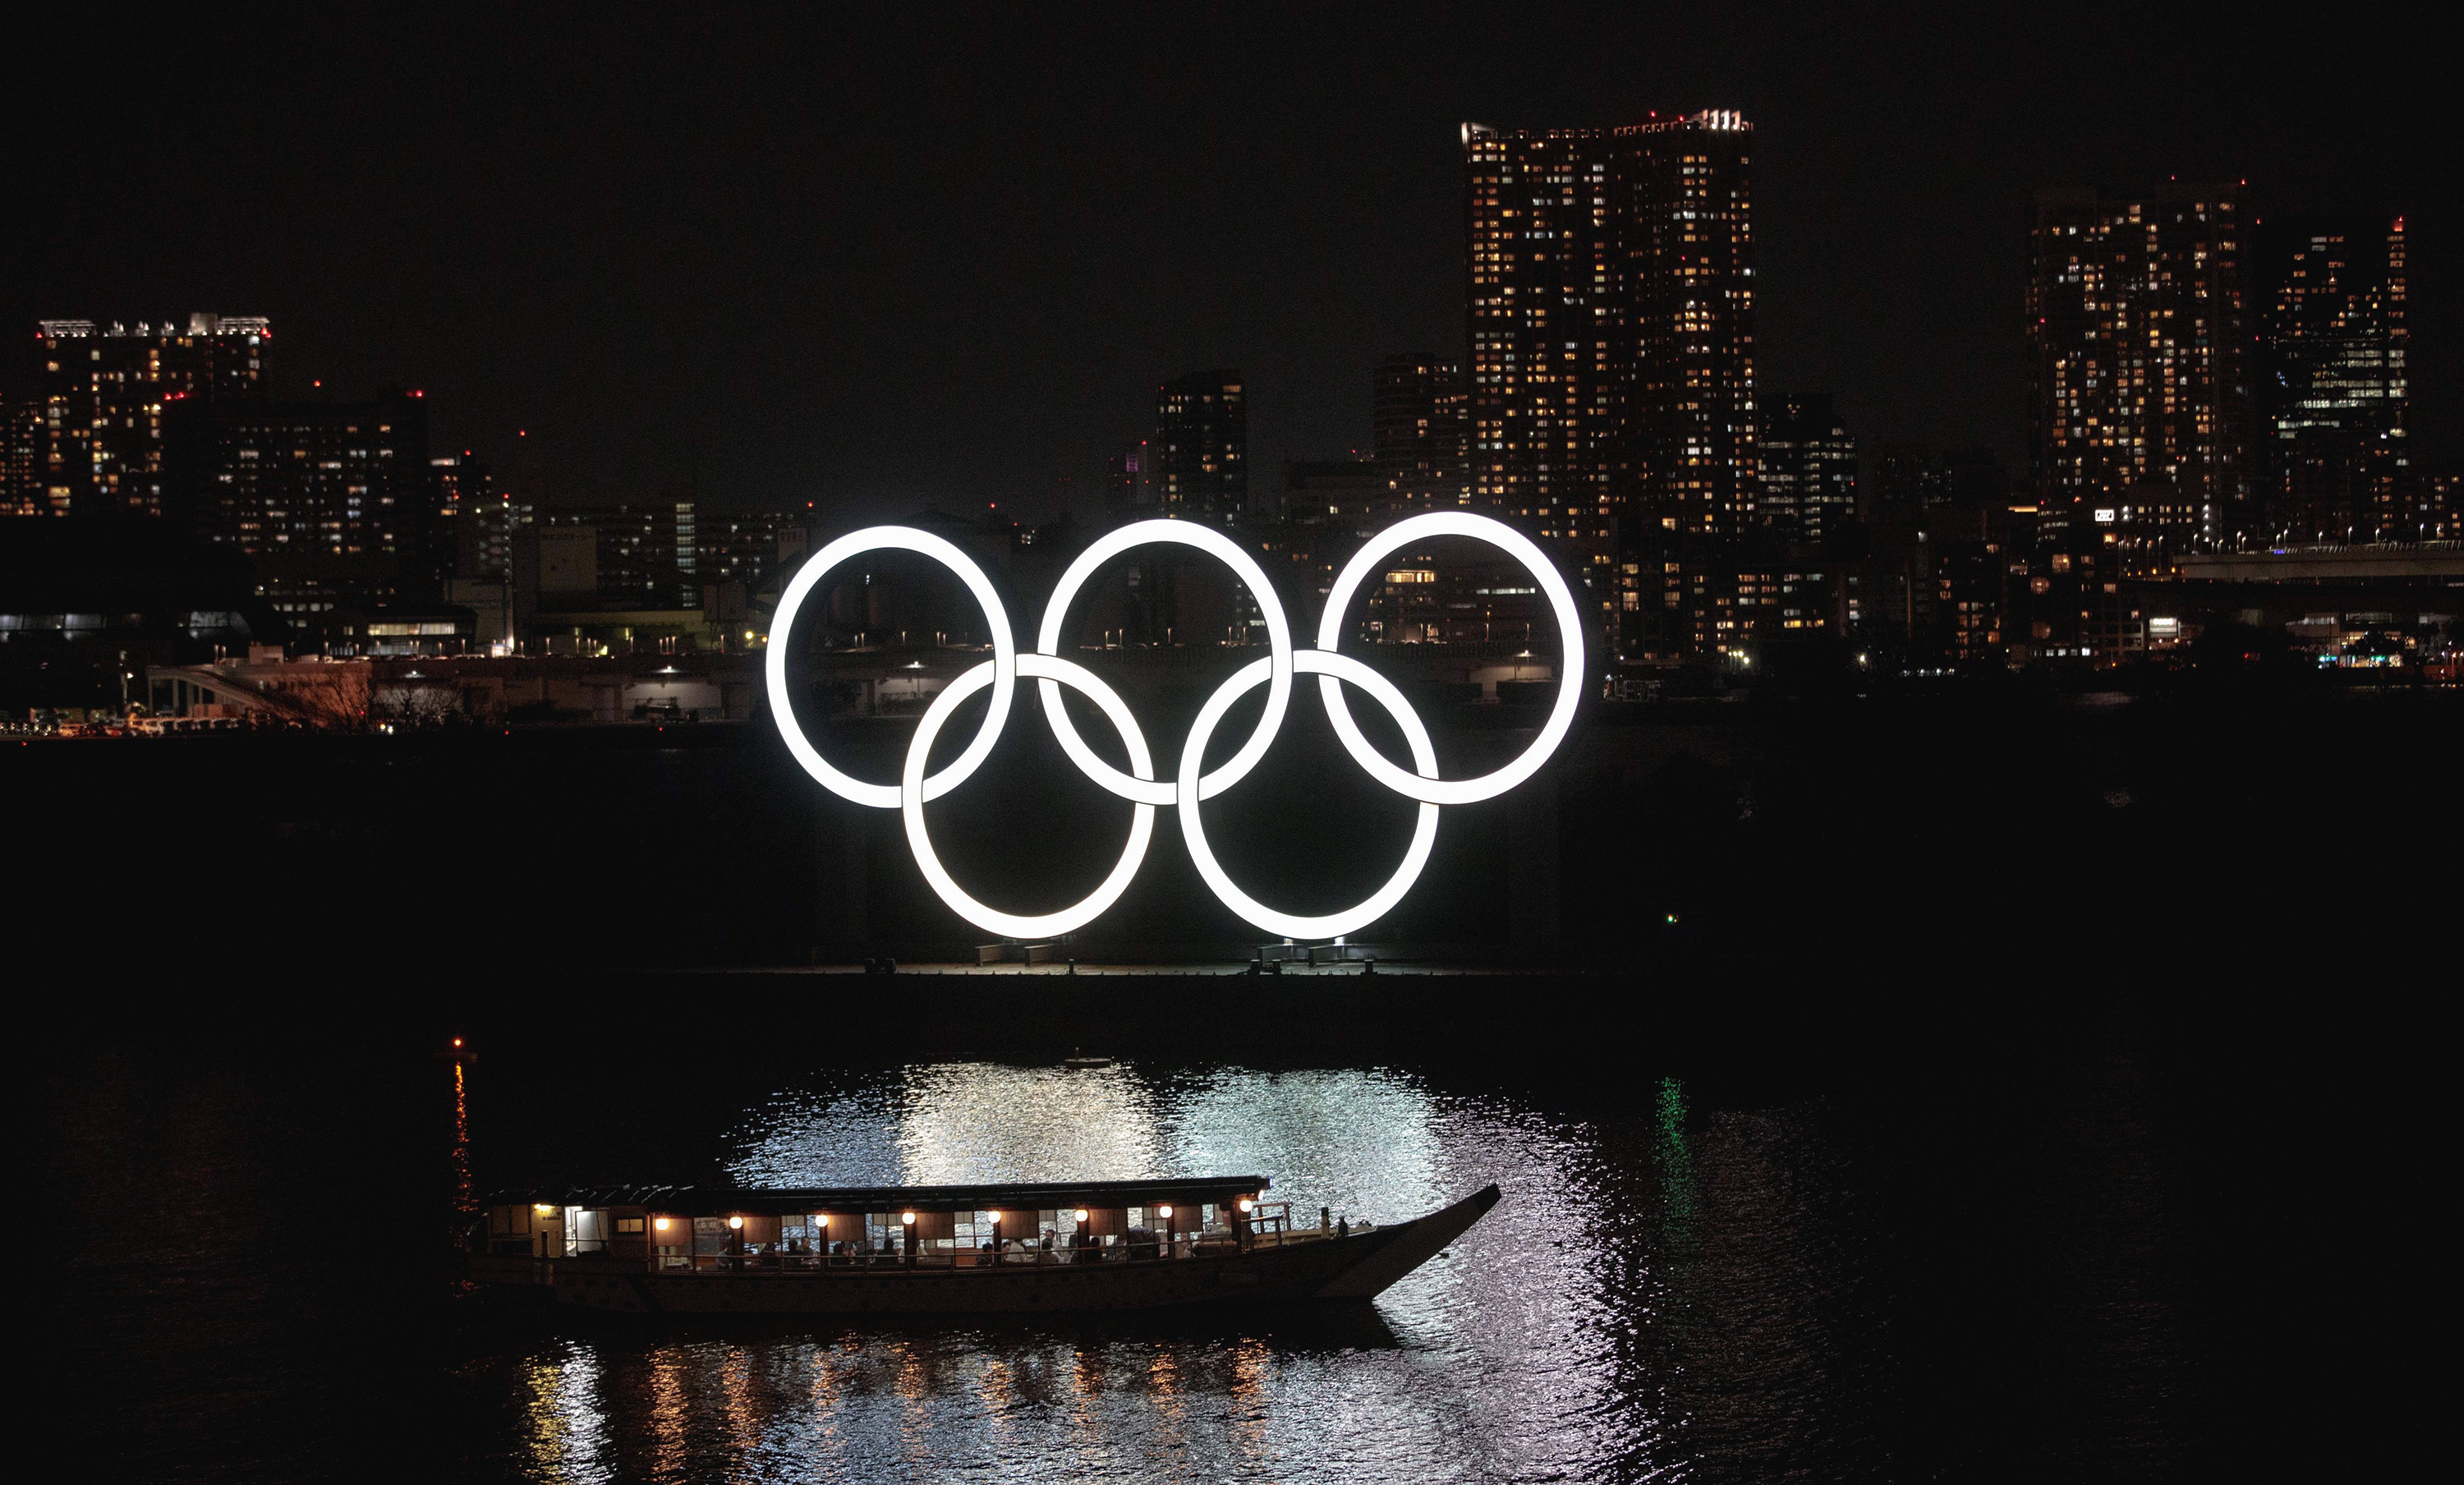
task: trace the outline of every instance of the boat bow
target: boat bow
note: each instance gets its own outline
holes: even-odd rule
[[[1313,1297],[1329,1299],[1370,1299],[1438,1253],[1495,1206],[1501,1198],[1500,1188],[1493,1183],[1459,1202],[1422,1217],[1385,1230],[1377,1235],[1384,1239],[1313,1293]]]

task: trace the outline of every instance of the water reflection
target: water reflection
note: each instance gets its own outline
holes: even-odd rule
[[[380,1075],[285,1057],[66,1056],[39,1081],[35,1209],[56,1224],[34,1327],[61,1349],[38,1368],[72,1384],[36,1416],[89,1442],[99,1477],[277,1479],[410,1471],[414,1452],[445,1453],[434,1478],[539,1480],[1339,1479],[1353,1481],[1902,1478],[2063,1473],[2116,1477],[2202,1449],[2206,1333],[2190,1326],[2182,1267],[2202,1208],[2186,1201],[2163,1067],[2098,1049],[2085,1067],[2009,1094],[1954,1083],[1920,1097],[1781,1098],[1763,1106],[1652,1075],[1571,1113],[1543,1079],[1477,1094],[1406,1071],[1133,1067],[1087,1075],[973,1064],[838,1072],[752,1095],[732,1059],[668,1066],[679,1108],[743,1110],[715,1135],[673,1134],[675,1150],[765,1185],[1260,1168],[1294,1198],[1377,1221],[1411,1214],[1496,1179],[1506,1201],[1443,1256],[1363,1309],[1327,1312],[867,1325],[798,1319],[638,1323],[537,1308],[492,1292],[449,1298],[430,1267],[444,1207],[463,1201],[473,1124],[483,1189],[510,1131],[554,1125],[603,1067],[539,1055],[499,1084],[428,1060]],[[563,1158],[583,1171],[638,1168],[641,1126],[583,1124]]]
[[[1005,1478],[1156,1472],[1240,1477],[1338,1468],[1368,1477],[1466,1479],[1550,1477],[1618,1455],[1656,1425],[1613,1392],[1612,1347],[1600,1324],[1600,1259],[1619,1239],[1619,1219],[1601,1212],[1585,1134],[1509,1105],[1440,1097],[1415,1076],[1382,1070],[1068,1071],[977,1063],[922,1066],[781,1090],[746,1114],[731,1134],[728,1174],[750,1186],[812,1186],[1264,1173],[1313,1221],[1319,1205],[1354,1220],[1399,1221],[1498,1180],[1507,1200],[1448,1253],[1388,1292],[1371,1316],[1180,1319],[1086,1335],[940,1328],[793,1337],[759,1343],[814,1371],[797,1413],[769,1419],[759,1452],[773,1459],[801,1455],[814,1471],[896,1472],[923,1458],[997,1460]]]
[[[594,1348],[573,1342],[534,1360],[526,1370],[530,1452],[537,1477],[568,1485],[590,1485],[612,1478],[606,1417],[599,1396],[600,1363]]]
[[[471,1163],[467,1072],[465,1065],[458,1058],[452,1065],[453,1088],[453,1116],[451,1162],[453,1174],[454,1207],[457,1233],[468,1219],[480,1211],[473,1184]]]
[[[1282,1479],[1465,1481],[1889,1474],[1874,1431],[1891,1368],[1853,1169],[1819,1108],[1697,1115],[1676,1080],[1648,1084],[1630,1119],[1584,1124],[1503,1097],[1450,1095],[1409,1074],[1376,1069],[1062,1071],[968,1062],[834,1075],[763,1097],[728,1133],[724,1168],[747,1186],[814,1186],[1265,1173],[1295,1203],[1381,1222],[1413,1216],[1496,1180],[1506,1200],[1450,1251],[1361,1311],[853,1324],[793,1319],[741,1321],[711,1333],[594,1333],[546,1348],[530,1363],[534,1478],[814,1479]]]
[[[781,1092],[749,1114],[733,1136],[739,1149],[725,1167],[734,1178],[752,1186],[928,1184],[1043,1180],[1095,1180],[1253,1172],[1273,1176],[1279,1189],[1357,1218],[1396,1221],[1460,1195],[1438,1162],[1435,1111],[1423,1088],[1395,1074],[1348,1070],[1271,1074],[1231,1070],[1149,1080],[1127,1067],[1074,1072],[979,1064],[920,1066],[881,1077]]]

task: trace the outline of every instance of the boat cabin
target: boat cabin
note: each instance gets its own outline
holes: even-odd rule
[[[594,1259],[658,1272],[859,1267],[959,1268],[1026,1262],[1072,1262],[1183,1256],[1248,1249],[1260,1238],[1292,1237],[1288,1203],[1267,1203],[1268,1177],[1240,1176],[1118,1182],[751,1190],[670,1186],[621,1186],[496,1193],[487,1202],[484,1231],[474,1233],[474,1251],[496,1259]]]

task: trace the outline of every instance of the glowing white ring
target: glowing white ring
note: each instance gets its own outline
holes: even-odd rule
[[[1045,655],[1057,655],[1067,609],[1082,586],[1103,565],[1129,548],[1151,543],[1177,543],[1194,547],[1224,561],[1250,588],[1262,611],[1268,632],[1270,674],[1265,708],[1251,738],[1233,757],[1199,781],[1198,798],[1213,798],[1247,775],[1271,744],[1288,707],[1293,670],[1291,636],[1284,609],[1259,563],[1221,531],[1190,521],[1153,519],[1116,528],[1092,543],[1068,566],[1046,604],[1035,649]],[[1057,687],[1047,682],[1039,688],[1048,721],[1073,763],[1105,788],[1124,798],[1167,806],[1177,802],[1171,786],[1155,785],[1143,787],[1093,755],[1079,738],[1067,714]]]
[[[831,542],[798,572],[781,597],[764,669],[775,721],[791,753],[815,780],[854,804],[901,809],[919,868],[947,905],[976,926],[1020,938],[1059,936],[1087,924],[1116,901],[1144,860],[1156,806],[1177,806],[1193,861],[1220,900],[1252,925],[1295,939],[1336,937],[1356,931],[1391,912],[1426,865],[1441,806],[1491,799],[1529,778],[1564,741],[1578,704],[1583,660],[1581,616],[1568,585],[1537,544],[1500,522],[1463,511],[1414,517],[1387,529],[1353,557],[1332,587],[1314,651],[1293,652],[1284,610],[1257,562],[1221,532],[1187,521],[1146,521],[1108,533],[1072,563],[1046,606],[1036,654],[1019,654],[998,594],[974,560],[943,538],[906,527],[872,527]],[[1564,638],[1559,697],[1538,738],[1511,765],[1480,778],[1451,783],[1438,778],[1434,749],[1419,719],[1391,681],[1336,651],[1350,599],[1381,560],[1399,547],[1437,536],[1465,536],[1494,544],[1521,561],[1550,597]],[[827,571],[852,556],[883,548],[910,550],[940,562],[959,576],[985,610],[995,658],[969,669],[941,692],[919,723],[896,786],[869,785],[838,771],[819,756],[795,720],[785,674],[790,632],[802,603]],[[1316,674],[1331,721],[1353,758],[1379,783],[1419,803],[1415,832],[1401,868],[1378,892],[1352,909],[1316,917],[1279,913],[1250,898],[1229,880],[1205,839],[1199,807],[1248,775],[1279,731],[1295,674]],[[1252,588],[1269,632],[1269,654],[1242,668],[1205,702],[1185,744],[1176,781],[1156,781],[1143,736],[1122,699],[1089,671],[1056,654],[1068,605],[1094,570],[1125,549],[1153,541],[1191,545],[1222,559]],[[978,903],[957,886],[932,850],[921,809],[972,776],[996,743],[1021,675],[1037,680],[1046,715],[1066,753],[1094,783],[1134,804],[1133,830],[1121,860],[1095,893],[1070,908],[1045,915],[1009,915]],[[1403,731],[1418,772],[1406,773],[1369,745],[1340,694],[1343,682],[1358,685],[1385,706]],[[1214,773],[1201,773],[1205,744],[1232,703],[1263,681],[1270,686],[1265,713],[1249,742]],[[1058,688],[1066,683],[1087,694],[1120,732],[1134,771],[1126,774],[1093,754],[1069,720]],[[986,720],[966,750],[939,774],[923,777],[932,745],[958,704],[989,684],[994,692]]]
[[[983,662],[968,670],[941,691],[919,722],[905,759],[897,793],[911,848],[929,884],[952,910],[976,926],[1017,939],[1055,937],[1073,932],[1108,910],[1126,889],[1142,863],[1153,831],[1155,805],[1136,803],[1128,842],[1115,869],[1090,896],[1071,907],[1042,915],[1014,915],[985,906],[963,891],[938,860],[933,849],[922,809],[930,793],[923,777],[932,743],[958,704],[987,684],[998,684],[995,662]],[[1054,657],[1032,654],[1017,657],[1017,673],[1044,682],[1068,684],[1089,697],[1119,731],[1137,779],[1152,780],[1154,766],[1146,743],[1128,707],[1109,686],[1079,665]]]
[[[962,549],[939,536],[913,528],[882,526],[860,530],[830,543],[799,569],[782,593],[772,621],[764,669],[774,720],[791,754],[812,778],[840,797],[872,808],[899,808],[902,787],[868,784],[836,770],[814,749],[793,716],[786,673],[791,631],[801,605],[827,571],[848,559],[874,550],[901,548],[939,561],[960,578],[984,610],[994,647],[994,693],[985,721],[976,738],[957,759],[921,786],[924,800],[937,799],[972,775],[989,755],[1010,710],[1018,673],[1014,640],[1006,614],[987,576]]]
[[[1545,553],[1528,538],[1498,521],[1465,512],[1436,512],[1410,518],[1379,533],[1354,555],[1332,585],[1321,619],[1316,644],[1322,653],[1337,649],[1347,609],[1355,589],[1387,555],[1402,546],[1439,536],[1465,536],[1496,545],[1524,564],[1550,598],[1561,631],[1563,653],[1556,703],[1537,738],[1514,762],[1485,776],[1461,782],[1410,775],[1384,758],[1368,742],[1352,718],[1333,676],[1321,679],[1320,694],[1337,734],[1354,761],[1386,787],[1426,804],[1463,805],[1493,798],[1529,778],[1551,756],[1568,733],[1580,699],[1584,662],[1581,615],[1568,585]]]
[[[1353,933],[1381,919],[1402,898],[1424,867],[1433,847],[1440,806],[1424,801],[1419,804],[1414,835],[1402,864],[1389,881],[1367,899],[1345,911],[1314,917],[1283,913],[1256,901],[1241,890],[1221,868],[1204,836],[1196,785],[1206,744],[1216,724],[1233,702],[1266,677],[1266,659],[1243,667],[1209,698],[1194,722],[1181,758],[1177,781],[1180,824],[1187,849],[1202,878],[1224,905],[1244,920],[1267,932],[1293,939],[1328,939]],[[1295,653],[1292,661],[1297,672],[1320,674],[1328,686],[1345,681],[1361,686],[1395,717],[1424,777],[1433,779],[1438,771],[1434,748],[1422,723],[1396,686],[1358,661],[1324,649]]]

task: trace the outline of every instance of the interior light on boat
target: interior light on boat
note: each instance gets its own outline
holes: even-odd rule
[[[825,1229],[829,1226],[829,1218],[827,1214],[816,1214],[815,1222],[818,1227]]]
[[[901,1220],[902,1226],[913,1226],[916,1220],[916,1214],[912,1211],[902,1212]]]
[[[550,1204],[534,1204],[534,1211],[540,1215],[552,1214],[555,1209]]]
[[[1238,1209],[1245,1215],[1254,1209],[1254,1202],[1249,1198],[1243,1197],[1238,1201]]]
[[[1162,1205],[1157,1208],[1158,1216],[1168,1219],[1172,1217],[1174,1209],[1170,1205]]]
[[[743,1220],[741,1216],[731,1216],[728,1220],[728,1226],[734,1230],[740,1230],[743,1226]]]
[[[653,1227],[656,1231],[668,1231],[671,1226],[671,1220],[664,1216],[653,1219]]]
[[[1077,1208],[1074,1212],[1074,1221],[1084,1223],[1089,1219],[1089,1211],[1085,1208]]]

